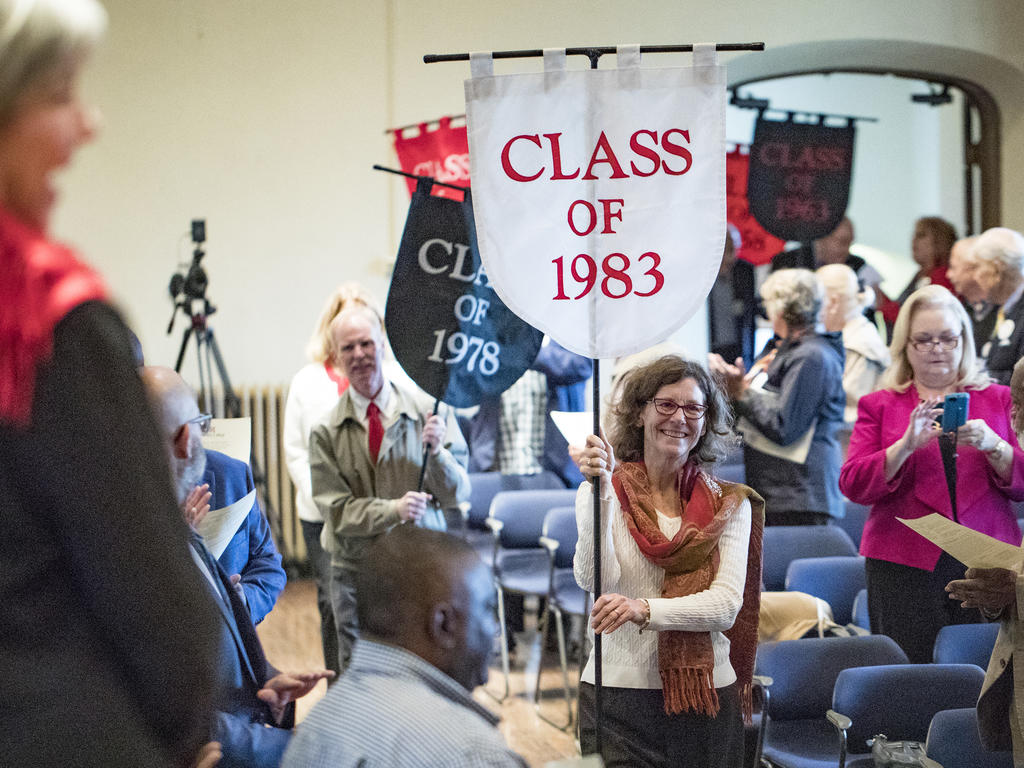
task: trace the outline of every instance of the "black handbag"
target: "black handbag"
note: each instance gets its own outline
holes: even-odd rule
[[[871,754],[876,768],[944,768],[941,764],[927,757],[923,745],[916,741],[889,741],[884,734],[878,734],[867,742],[871,747]]]

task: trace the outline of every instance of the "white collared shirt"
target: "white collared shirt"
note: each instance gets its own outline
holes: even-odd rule
[[[393,396],[391,382],[385,378],[384,382],[376,396],[372,399],[381,411],[381,420],[385,431],[394,423],[398,416],[397,407],[397,398]],[[353,404],[357,420],[364,427],[368,427],[367,409],[371,400],[357,392],[355,388],[350,386],[349,391]]]

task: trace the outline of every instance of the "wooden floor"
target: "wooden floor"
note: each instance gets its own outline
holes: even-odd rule
[[[519,636],[519,648],[511,677],[511,696],[500,705],[479,688],[473,696],[502,717],[500,729],[511,748],[523,756],[531,766],[541,766],[550,761],[577,754],[573,736],[559,730],[540,719],[534,712],[533,695],[541,646],[533,622],[528,620],[527,631]],[[309,580],[294,580],[289,582],[270,615],[258,626],[259,634],[270,662],[283,671],[299,670],[322,667],[323,662],[314,584]],[[561,677],[556,653],[546,653],[541,683],[543,711],[554,719],[564,722],[566,711],[564,703],[553,695],[561,689]],[[322,681],[314,691],[297,703],[297,718],[300,722],[311,707],[325,694],[327,684]],[[503,690],[500,664],[496,661],[492,665],[488,688],[496,692]],[[574,685],[579,671],[574,665],[570,669],[570,683]]]

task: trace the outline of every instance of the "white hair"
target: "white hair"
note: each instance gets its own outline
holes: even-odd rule
[[[96,0],[0,0],[0,127],[11,120],[22,97],[34,87],[92,49],[105,31],[107,19],[106,12]]]
[[[824,298],[822,286],[815,274],[808,269],[782,269],[770,274],[759,290],[764,302],[766,311],[770,317],[780,316],[792,330],[813,327],[816,323],[820,314]]]
[[[838,295],[845,310],[847,320],[855,316],[874,303],[874,290],[869,286],[861,287],[855,272],[848,266],[844,264],[828,264],[817,269],[815,273],[820,281],[827,296]]]

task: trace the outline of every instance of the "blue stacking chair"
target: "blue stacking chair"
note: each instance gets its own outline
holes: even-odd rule
[[[791,561],[787,570],[785,585],[786,590],[803,592],[825,600],[831,606],[834,621],[842,626],[853,622],[853,605],[858,592],[866,587],[865,559],[861,557],[841,556],[829,556],[827,557],[799,558]]]
[[[576,490],[563,488],[558,489],[503,491],[497,493],[491,503],[487,524],[493,535],[492,570],[497,591],[499,620],[501,635],[501,660],[504,679],[504,694],[496,698],[500,701],[508,697],[510,665],[508,649],[508,631],[505,613],[505,594],[510,593],[526,596],[546,597],[549,586],[549,555],[540,542],[545,516],[550,509],[574,503]]]
[[[799,526],[769,526],[764,529],[763,546],[763,583],[766,591],[780,591],[785,589],[785,577],[790,561],[799,558],[834,556],[857,556],[857,550],[848,534],[837,526],[831,525],[803,525]]]
[[[947,768],[1013,768],[1013,756],[1011,751],[988,751],[981,745],[975,706],[966,708],[945,710],[935,714],[929,727],[925,746],[926,755]]]
[[[938,663],[951,663],[974,664],[984,670],[988,665],[1000,626],[998,622],[950,625],[941,628],[937,635],[933,651],[933,662]]]
[[[875,735],[884,734],[892,741],[914,740],[924,743],[933,717],[943,710],[973,707],[978,697],[984,678],[983,670],[972,664],[905,664],[844,669],[836,678],[831,709],[827,715],[838,736],[838,768],[873,768],[874,762],[867,742]]]
[[[859,590],[853,602],[853,614],[852,623],[861,628],[870,631],[870,620],[868,608],[868,593],[866,588]]]
[[[839,751],[836,733],[825,717],[832,703],[834,683],[842,670],[857,666],[907,663],[907,656],[891,638],[881,635],[836,638],[815,638],[763,643],[758,647],[755,673],[771,680],[767,717],[762,715],[762,755],[771,765],[780,768],[834,768]]]
[[[859,547],[862,536],[865,523],[869,515],[870,507],[847,500],[845,500],[844,507],[844,517],[834,522],[847,533],[857,548]]]
[[[561,730],[568,730],[574,723],[573,706],[574,698],[570,684],[563,616],[576,616],[581,618],[578,642],[578,662],[582,669],[586,624],[586,618],[589,614],[590,594],[577,585],[573,571],[573,562],[578,536],[574,507],[560,507],[549,510],[545,518],[541,543],[549,552],[549,584],[544,615],[542,620],[541,647],[534,697],[534,708],[540,718]],[[552,630],[552,624],[555,628],[563,686],[563,692],[567,710],[567,717],[564,723],[557,722],[544,714],[540,705],[541,680],[547,636]]]
[[[469,501],[461,508],[463,523],[463,536],[477,551],[487,564],[491,565],[494,545],[493,536],[486,522],[494,496],[501,491],[549,489],[561,489],[565,487],[561,480],[552,472],[546,471],[532,475],[504,475],[498,472],[475,472],[469,474],[471,488]]]

